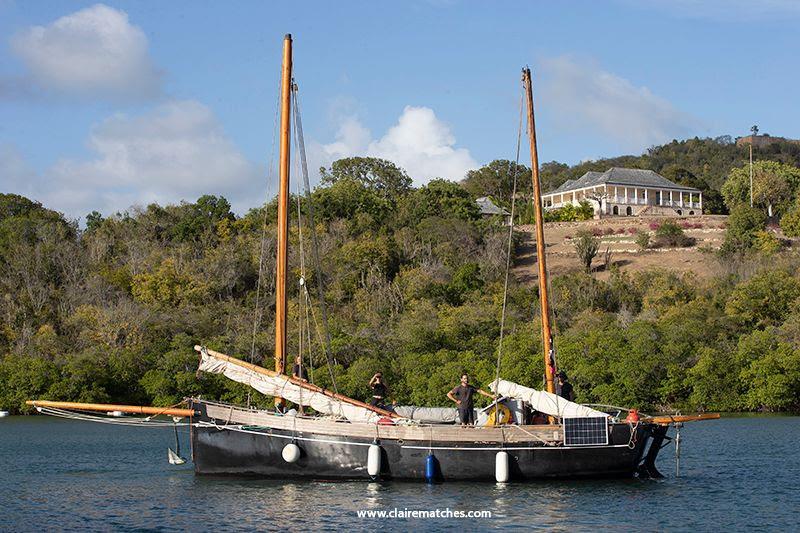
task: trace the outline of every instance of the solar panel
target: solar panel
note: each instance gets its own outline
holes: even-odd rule
[[[603,445],[607,445],[609,441],[608,430],[608,421],[607,417],[582,417],[578,418],[563,418],[564,445],[569,446]]]

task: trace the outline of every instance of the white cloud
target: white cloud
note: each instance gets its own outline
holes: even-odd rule
[[[592,64],[580,63],[569,57],[562,56],[543,61],[543,99],[548,107],[552,109],[558,126],[572,131],[599,134],[615,140],[624,150],[642,150],[652,145],[678,138],[685,137],[702,125],[697,119],[675,108],[669,101],[652,93],[647,87],[634,85],[628,80],[603,70]]]
[[[88,140],[88,146],[95,154],[94,158],[86,160],[62,159],[45,173],[29,193],[48,207],[62,211],[73,217],[79,217],[95,209],[105,214],[127,209],[132,205],[156,202],[163,204],[195,199],[204,194],[224,194],[239,212],[262,203],[264,180],[259,169],[246,158],[225,134],[210,109],[195,101],[176,101],[164,104],[141,116],[115,115],[94,127]]]
[[[160,92],[161,76],[154,66],[148,53],[148,40],[141,29],[129,23],[128,16],[125,12],[100,4],[98,4],[63,17],[48,25],[31,27],[15,35],[11,40],[12,49],[27,67],[30,79],[36,86],[46,91],[75,96],[136,99],[153,97]]]
[[[316,167],[312,163],[311,168],[327,165],[336,159],[354,156],[363,156],[383,158],[392,161],[407,171],[417,185],[423,184],[435,177],[440,177],[455,180],[461,180],[467,171],[479,166],[466,148],[456,148],[456,140],[448,125],[438,119],[432,109],[425,107],[406,106],[397,122],[380,139],[374,139],[370,131],[354,116],[347,117],[341,123],[334,142],[327,144],[311,143],[310,156]]]

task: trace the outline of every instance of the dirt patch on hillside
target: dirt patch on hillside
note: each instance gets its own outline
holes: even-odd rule
[[[683,272],[690,271],[702,277],[709,277],[718,272],[717,262],[709,250],[717,250],[724,240],[726,216],[715,215],[675,218],[676,223],[684,227],[685,234],[696,239],[695,245],[689,248],[659,249],[641,251],[635,241],[636,231],[652,232],[666,218],[662,217],[619,217],[579,222],[545,223],[545,236],[548,270],[552,276],[582,268],[575,251],[572,239],[580,229],[588,229],[601,239],[600,249],[593,263],[593,270],[602,280],[610,275],[605,269],[604,255],[607,249],[611,255],[611,263],[624,271],[635,271],[653,268],[661,268]],[[535,239],[535,225],[524,225],[517,228],[522,238],[512,272],[520,282],[534,282],[537,278]]]

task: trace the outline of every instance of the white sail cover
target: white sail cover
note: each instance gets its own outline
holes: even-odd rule
[[[321,393],[306,389],[292,382],[285,376],[271,376],[263,375],[231,362],[215,357],[202,349],[199,370],[211,373],[222,374],[234,381],[245,384],[266,395],[280,397],[302,406],[311,407],[319,413],[343,417],[350,421],[376,423],[381,416],[371,410],[341,401]]]
[[[393,406],[393,411],[399,416],[413,420],[426,423],[452,423],[458,421],[458,412],[456,408],[436,407],[404,406]]]
[[[504,380],[496,380],[488,386],[496,394],[525,401],[535,410],[551,416],[566,418],[608,417],[606,413],[567,400],[555,394],[537,390]]]

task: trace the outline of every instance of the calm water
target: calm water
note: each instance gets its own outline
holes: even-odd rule
[[[531,483],[502,486],[489,483],[452,483],[430,486],[420,483],[300,482],[241,480],[194,477],[190,464],[176,467],[167,463],[166,448],[175,444],[172,429],[132,428],[38,417],[0,418],[0,531],[36,531],[56,529],[121,530],[251,530],[327,528],[344,531],[422,528],[440,530],[452,528],[489,529],[502,526],[524,530],[539,528],[562,530],[740,530],[746,528],[797,530],[800,523],[800,462],[796,450],[800,439],[800,417],[747,417],[688,424],[682,431],[681,476],[676,478],[673,446],[663,450],[658,464],[667,479]],[[417,519],[399,520],[358,518],[355,511],[366,509],[410,509],[492,510],[492,519]]]

